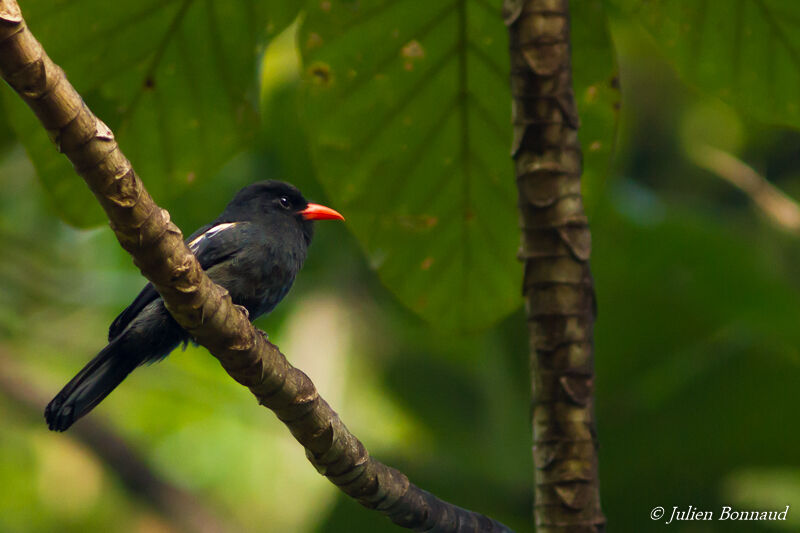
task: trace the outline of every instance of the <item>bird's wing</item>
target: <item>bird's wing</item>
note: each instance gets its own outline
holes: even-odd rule
[[[159,295],[151,283],[148,283],[129,306],[117,316],[110,326],[108,336],[109,342],[112,341],[122,333],[130,322],[137,316],[145,306],[159,297]]]
[[[240,250],[243,244],[242,238],[249,229],[251,224],[244,222],[228,222],[211,226],[201,233],[196,233],[187,240],[187,244],[205,270],[225,260]]]
[[[235,254],[241,246],[239,239],[248,225],[245,221],[204,226],[191,235],[186,241],[187,245],[197,258],[201,266],[205,270]],[[128,324],[151,302],[160,297],[151,283],[148,283],[134,300],[112,323],[109,329],[109,342],[115,338],[124,331]]]

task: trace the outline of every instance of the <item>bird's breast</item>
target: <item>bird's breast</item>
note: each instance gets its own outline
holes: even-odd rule
[[[234,258],[224,273],[220,272],[219,281],[229,292],[234,303],[246,307],[250,315],[251,320],[269,312],[286,296],[292,285],[296,274],[303,261],[289,253],[282,253],[277,250],[266,248],[261,253],[251,254],[243,254]]]

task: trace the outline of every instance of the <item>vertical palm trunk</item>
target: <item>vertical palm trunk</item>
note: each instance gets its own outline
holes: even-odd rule
[[[510,36],[514,137],[512,150],[518,187],[522,242],[520,254],[526,265],[523,286],[529,327],[532,392],[533,457],[535,469],[534,515],[538,533],[604,531],[606,522],[600,507],[593,393],[593,326],[596,312],[593,282],[589,265],[591,238],[580,195],[581,153],[577,135],[579,122],[572,88],[568,0],[505,0],[504,13]]]

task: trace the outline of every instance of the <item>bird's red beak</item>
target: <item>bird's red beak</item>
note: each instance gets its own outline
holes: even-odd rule
[[[299,212],[305,220],[345,220],[341,214],[331,208],[317,204],[309,203],[306,209]]]

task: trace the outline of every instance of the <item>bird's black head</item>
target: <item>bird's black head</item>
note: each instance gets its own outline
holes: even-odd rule
[[[223,217],[226,221],[250,221],[264,223],[278,231],[294,232],[299,230],[308,245],[313,235],[313,220],[330,219],[345,220],[340,214],[332,209],[308,202],[296,187],[282,181],[268,180],[251,184],[240,190],[226,208]]]

